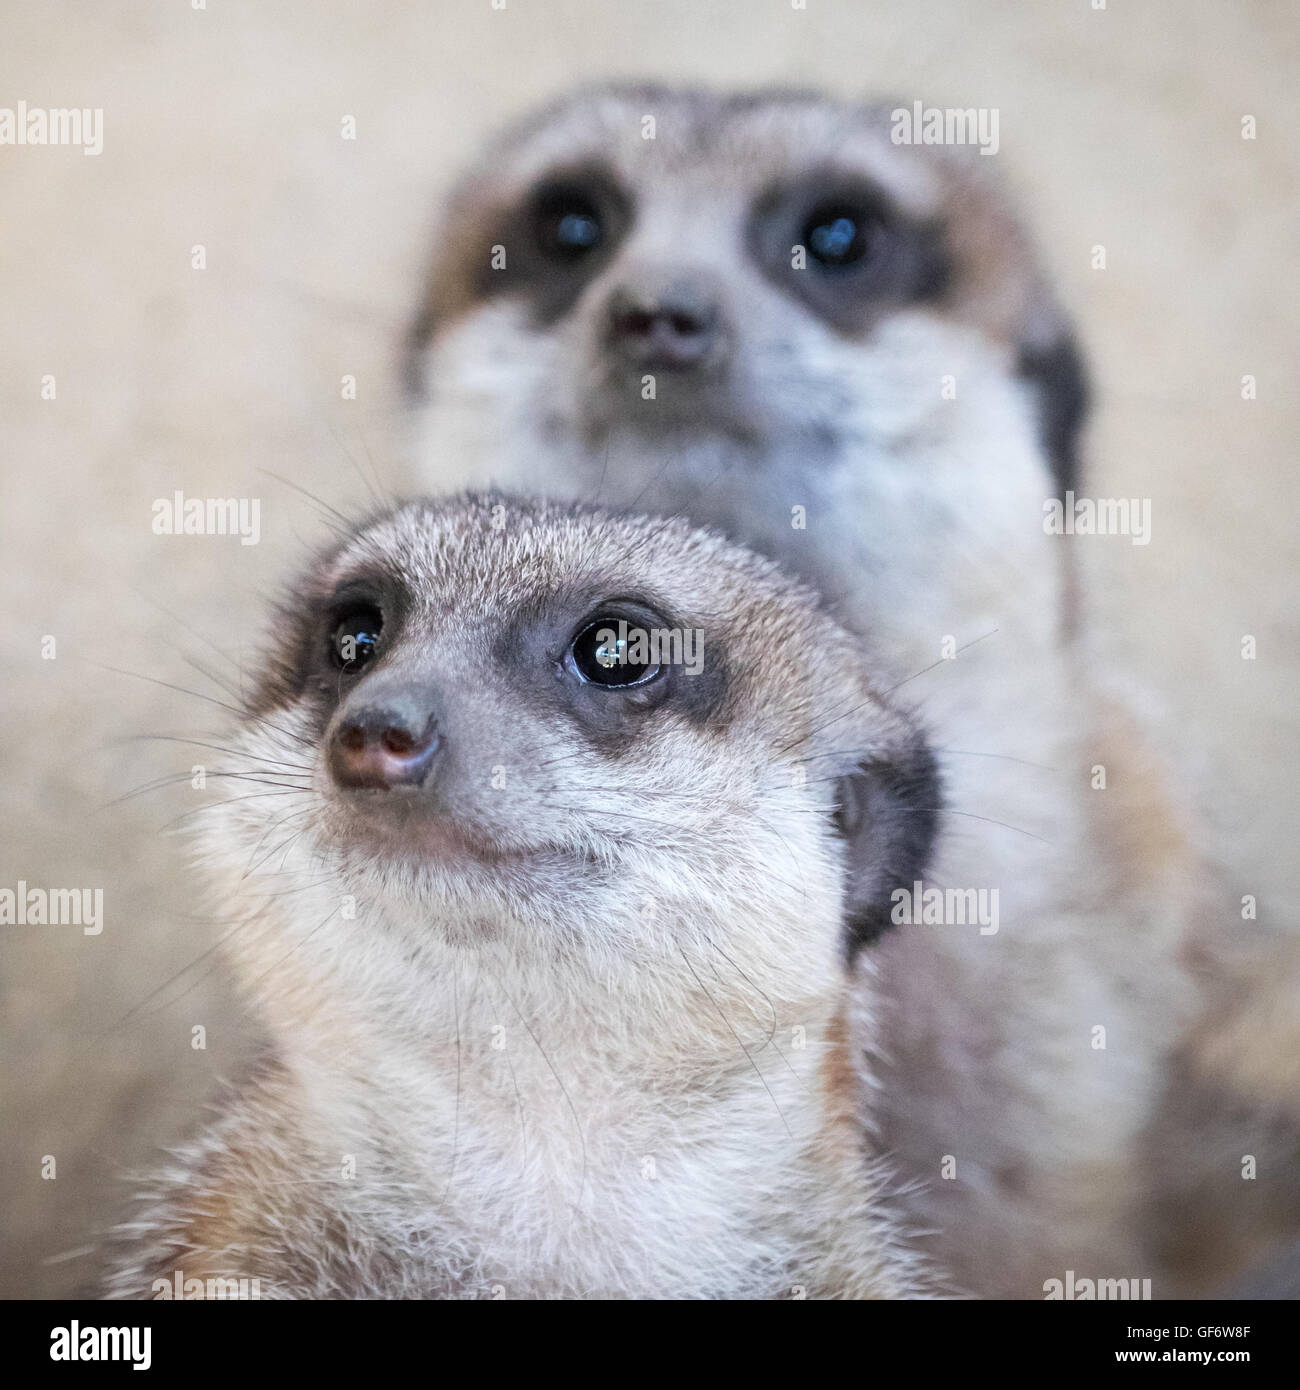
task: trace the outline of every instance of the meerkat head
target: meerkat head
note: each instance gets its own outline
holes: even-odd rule
[[[426,946],[489,944],[524,959],[582,956],[619,970],[708,942],[777,976],[833,969],[888,922],[891,888],[911,884],[924,865],[939,800],[932,759],[916,727],[884,703],[860,644],[833,625],[808,593],[767,562],[682,522],[659,522],[487,495],[406,506],[367,525],[313,565],[283,610],[239,742],[250,768],[293,791],[293,823],[281,834],[284,798],[248,796],[233,801],[210,838],[215,858],[305,918],[324,899],[353,898],[358,912],[339,937],[348,952],[372,930],[395,932],[413,962]]]
[[[517,437],[601,452],[637,436],[668,448],[709,436],[751,449],[795,447],[805,468],[830,461],[849,444],[917,469],[917,451],[932,443],[960,458],[981,433],[1013,448],[1002,406],[970,407],[990,374],[1015,383],[1014,412],[1037,448],[1038,490],[1070,487],[1085,393],[1079,357],[1024,232],[976,149],[893,143],[889,104],[856,106],[798,93],[723,94],[615,87],[578,95],[524,121],[494,144],[452,195],[427,301],[415,332],[413,379],[435,404],[465,404]]]

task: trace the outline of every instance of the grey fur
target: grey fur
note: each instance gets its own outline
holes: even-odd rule
[[[370,524],[310,569],[273,636],[264,678],[237,736],[241,771],[289,783],[286,798],[245,798],[216,809],[198,844],[221,900],[249,923],[231,938],[232,956],[273,1042],[267,1059],[143,1199],[141,1215],[123,1231],[109,1291],[117,1297],[147,1297],[156,1280],[258,1278],[262,1296],[699,1297],[896,1297],[938,1287],[887,1211],[887,1173],[867,1152],[851,1038],[872,1033],[870,965],[846,966],[844,918],[921,871],[937,789],[918,774],[919,732],[880,697],[860,646],[771,565],[688,526],[487,497],[407,507]],[[657,703],[581,688],[565,663],[565,642],[604,601],[634,595],[700,630],[727,669],[703,718],[680,688],[697,676],[675,673]],[[449,757],[436,782],[371,797],[339,789],[325,768],[328,731],[359,701],[404,682],[435,697]],[[382,594],[383,630],[375,660],[354,677],[328,665],[337,596]],[[870,780],[880,814],[845,840],[834,819],[842,778]],[[622,707],[619,742],[601,742],[578,699],[602,698]]]

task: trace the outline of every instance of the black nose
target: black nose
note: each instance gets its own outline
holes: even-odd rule
[[[391,789],[396,787],[421,785],[426,781],[444,743],[435,718],[423,701],[411,697],[395,698],[346,712],[335,727],[329,739],[328,764],[335,783],[346,789]]]
[[[639,367],[684,370],[698,366],[712,354],[719,340],[719,309],[714,299],[698,286],[680,284],[658,291],[627,286],[614,292],[609,301],[609,326],[611,343],[626,360]]]

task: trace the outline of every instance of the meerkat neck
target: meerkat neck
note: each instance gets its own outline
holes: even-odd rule
[[[542,979],[500,949],[441,949],[436,989],[422,968],[417,986],[382,997],[375,980],[301,985],[296,1006],[271,991],[273,1024],[300,1107],[324,1168],[348,1164],[381,1195],[377,1205],[358,1188],[372,1222],[474,1232],[483,1271],[533,1269],[549,1290],[575,1282],[596,1290],[618,1279],[645,1280],[645,1292],[673,1290],[676,1279],[704,1288],[721,1279],[718,1295],[760,1294],[824,1278],[811,1259],[828,1175],[865,1205],[865,1155],[854,1131],[842,1010],[845,981],[810,984],[802,998],[775,998],[723,959],[690,952],[673,975],[668,957],[633,973],[586,971]],[[697,1259],[680,1249],[680,1234],[696,1227],[729,1255]],[[605,1270],[603,1250],[624,1249],[635,1276]],[[757,1275],[746,1262],[756,1243],[762,1250]],[[385,1206],[383,1191],[401,1194]]]
[[[627,962],[547,946],[522,953],[507,939],[452,945],[427,921],[416,943],[412,921],[390,922],[359,952],[333,950],[359,922],[334,923],[294,957],[295,979],[283,988],[260,987],[262,1006],[287,1066],[310,1080],[310,1091],[360,1115],[400,1098],[402,1105],[437,1110],[458,1093],[509,1115],[518,1107],[517,1084],[562,1106],[585,1096],[596,1115],[649,1117],[678,1092],[709,1096],[751,1091],[771,1111],[779,1129],[784,1118],[807,1128],[806,1105],[796,1101],[797,1073],[835,1044],[834,1022],[846,989],[836,950],[811,951],[797,969],[733,955],[698,925],[685,944]],[[242,973],[259,977],[298,929],[284,921],[247,946]]]

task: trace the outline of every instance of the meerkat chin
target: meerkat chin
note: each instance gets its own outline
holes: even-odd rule
[[[926,712],[948,792],[935,859],[935,878],[963,892],[999,895],[999,923],[946,922],[893,932],[878,951],[883,1018],[877,1115],[883,1144],[913,1183],[908,1204],[945,1268],[974,1293],[1035,1297],[1069,1269],[1117,1275],[1152,1267],[1133,1215],[1151,1180],[1138,1158],[1169,1050],[1196,1011],[1198,995],[1183,946],[1211,918],[1204,870],[1120,716],[1090,694],[1086,658],[1066,639],[1074,605],[1066,542],[1044,523],[1052,499],[1075,484],[1088,389],[1074,339],[1020,223],[976,150],[894,144],[889,105],[857,107],[811,95],[616,88],[586,92],[526,119],[497,141],[453,193],[411,350],[416,467],[425,485],[492,481],[557,496],[639,506],[713,525],[820,587],[848,627],[867,635],[887,674]]]
[[[863,1138],[861,1061],[848,1040],[871,1030],[870,940],[888,924],[892,889],[921,877],[940,799],[933,759],[915,724],[884,701],[862,647],[770,563],[678,521],[656,522],[487,495],[404,507],[367,525],[313,565],[284,607],[236,739],[235,774],[275,783],[285,794],[242,796],[212,810],[200,854],[223,901],[246,920],[229,949],[270,1034],[267,1059],[162,1182],[116,1259],[112,1293],[147,1297],[152,1287],[258,1279],[262,1296],[434,1296],[891,1297],[927,1289],[924,1265],[900,1240]]]

